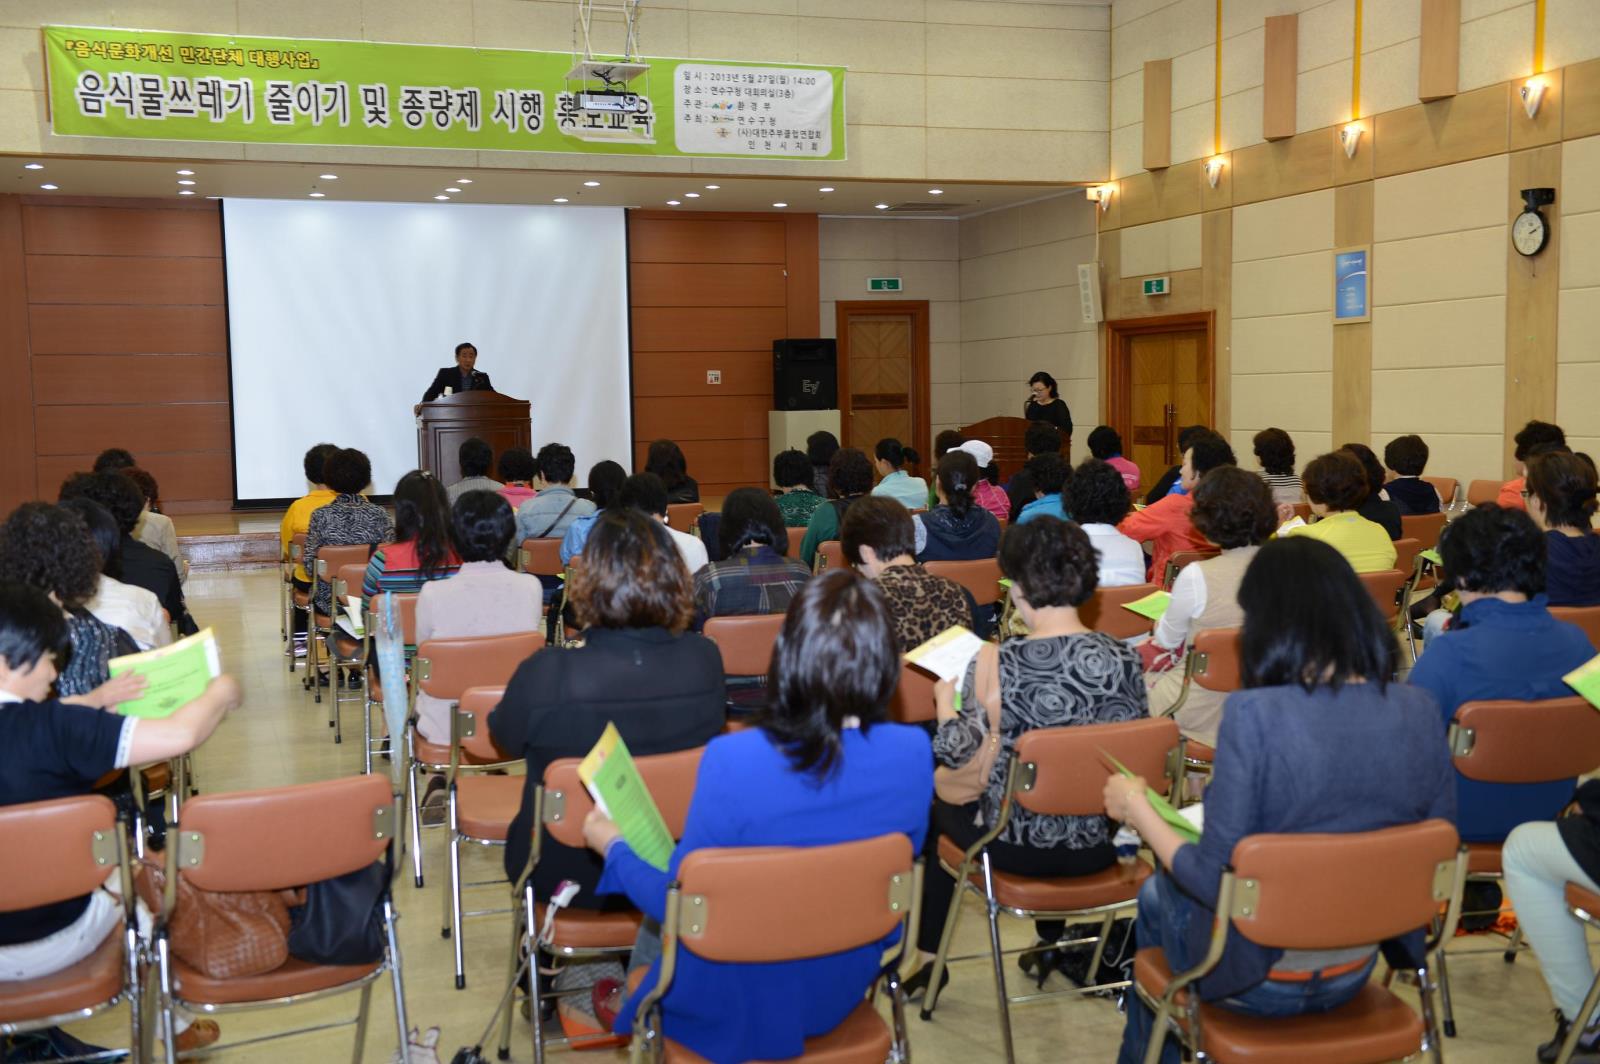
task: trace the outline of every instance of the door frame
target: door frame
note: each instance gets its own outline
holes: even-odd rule
[[[855,315],[909,314],[912,318],[912,440],[904,441],[931,460],[931,427],[929,305],[927,300],[884,301],[880,300],[837,301],[835,313],[835,332],[837,348],[837,384],[843,446],[849,444],[850,382],[849,320]]]
[[[1215,353],[1215,312],[1209,310],[1178,314],[1111,321],[1106,321],[1107,383],[1107,422],[1123,438],[1125,447],[1131,447],[1131,350],[1133,338],[1203,329],[1205,333],[1204,358],[1208,385],[1206,391],[1207,425],[1215,430],[1217,376]]]

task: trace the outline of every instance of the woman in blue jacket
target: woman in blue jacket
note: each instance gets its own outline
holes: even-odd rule
[[[1353,833],[1453,816],[1455,799],[1443,722],[1431,693],[1392,681],[1397,648],[1374,603],[1344,558],[1327,544],[1293,536],[1265,544],[1247,570],[1237,597],[1244,611],[1240,650],[1244,689],[1228,697],[1219,733],[1213,780],[1206,792],[1204,830],[1198,843],[1187,843],[1156,814],[1145,796],[1145,782],[1113,775],[1104,787],[1107,813],[1138,831],[1159,860],[1158,872],[1140,890],[1135,935],[1138,948],[1161,947],[1173,972],[1191,969],[1204,957],[1211,934],[1221,877],[1239,840],[1260,833]],[[1232,934],[1218,965],[1196,985],[1203,1000],[1255,1016],[1289,1016],[1331,1010],[1351,1000],[1367,982],[1378,953],[1373,947],[1311,953],[1269,949]],[[1131,994],[1119,1064],[1140,1064],[1151,1036],[1153,1012]],[[1160,1060],[1177,1064],[1180,1050],[1169,1040]],[[1419,933],[1397,945],[1416,951]]]
[[[791,605],[775,649],[769,682],[772,710],[759,727],[716,738],[707,745],[682,837],[664,873],[635,856],[612,822],[595,811],[584,826],[589,845],[607,859],[599,892],[624,893],[648,918],[632,960],[634,968],[653,961],[659,943],[649,923],[663,920],[667,892],[684,857],[697,849],[742,846],[822,846],[901,832],[921,849],[932,795],[933,763],[929,740],[923,729],[886,722],[887,708],[901,668],[886,601],[874,583],[848,569],[832,569],[808,582]],[[674,977],[661,1005],[664,1035],[717,1064],[800,1056],[805,1039],[830,1032],[860,1003],[898,932],[882,942],[845,952],[793,962],[754,964],[713,963],[680,949]],[[618,1015],[616,1031],[628,1032],[639,1000],[654,987],[657,974],[654,966]]]

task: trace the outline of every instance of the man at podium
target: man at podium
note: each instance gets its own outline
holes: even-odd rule
[[[456,366],[439,369],[433,381],[422,398],[422,402],[429,402],[448,392],[452,394],[468,391],[494,391],[489,376],[475,369],[477,354],[475,346],[467,341],[457,345],[455,349]]]

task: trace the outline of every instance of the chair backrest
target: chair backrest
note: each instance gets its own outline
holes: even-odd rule
[[[672,529],[688,534],[695,533],[699,515],[704,512],[704,507],[700,502],[689,503],[669,504],[667,515],[667,523]]]
[[[1193,682],[1210,691],[1227,692],[1238,690],[1243,686],[1240,656],[1240,628],[1214,628],[1199,631],[1195,635],[1186,666]]]
[[[1350,834],[1267,834],[1247,836],[1233,850],[1234,886],[1231,921],[1243,936],[1260,945],[1286,949],[1319,950],[1369,945],[1427,927],[1452,895],[1456,881],[1459,843],[1455,827],[1446,820],[1434,819],[1412,824]]]
[[[710,960],[735,963],[769,963],[824,956],[881,941],[906,919],[911,907],[914,853],[904,834],[891,834],[857,841],[814,847],[763,847],[699,849],[685,857],[678,871],[678,940],[697,955]],[[783,912],[783,920],[773,920],[774,912]]]
[[[846,565],[843,554],[841,541],[836,540],[828,540],[819,544],[816,561],[814,567],[816,571],[831,568],[840,568]]]
[[[803,527],[791,527],[786,530],[788,544],[787,557],[793,559],[799,559],[802,545],[807,528]]]
[[[1080,619],[1093,630],[1122,639],[1150,632],[1155,622],[1148,618],[1124,608],[1124,604],[1141,599],[1161,589],[1156,584],[1144,583],[1122,587],[1098,588],[1088,601],[1080,608]]]
[[[1457,708],[1450,731],[1453,765],[1467,778],[1486,782],[1507,783],[1552,782],[1585,774],[1600,766],[1600,715],[1583,697],[1569,697],[1536,701],[1470,701]]]
[[[396,834],[398,819],[389,780],[384,774],[365,774],[306,784],[231,793],[208,793],[187,800],[182,806],[179,824],[169,833],[170,861],[197,889],[216,891],[250,891],[286,889],[339,876],[365,867],[380,859]]]
[[[366,568],[365,564],[341,565],[334,575],[333,583],[333,594],[342,602],[344,596],[351,595],[359,595],[362,589]]]
[[[1550,613],[1558,619],[1574,624],[1583,629],[1593,646],[1600,651],[1600,606],[1576,607],[1559,607],[1550,607]]]
[[[674,840],[682,837],[704,747],[669,753],[636,757],[635,764]],[[593,800],[577,774],[580,758],[564,758],[548,764],[543,778],[544,806],[542,819],[545,830],[558,842],[576,848],[584,848],[583,822],[593,805]]]
[[[1016,799],[1021,806],[1041,815],[1082,816],[1104,815],[1103,792],[1107,776],[1115,770],[1103,754],[1109,754],[1160,791],[1168,790],[1160,781],[1170,778],[1171,753],[1181,739],[1177,723],[1170,718],[1146,718],[1123,722],[1036,729],[1019,736],[1014,747],[1019,772],[1025,773],[1018,784]]]
[[[317,575],[326,582],[345,565],[358,565],[365,567],[374,549],[372,545],[362,543],[347,545],[324,545],[319,548],[316,557]]]
[[[1420,544],[1422,549],[1432,549],[1437,547],[1439,538],[1443,528],[1447,522],[1447,515],[1442,512],[1433,514],[1401,515],[1402,534],[1405,538],[1416,539]]]
[[[1417,556],[1423,548],[1421,541],[1411,537],[1404,537],[1393,541],[1397,556],[1395,567],[1408,581],[1415,570]]]
[[[1302,521],[1309,521],[1312,515],[1310,504],[1304,501],[1292,503],[1295,516],[1299,517]]]
[[[713,617],[707,620],[702,633],[718,646],[725,674],[738,677],[765,676],[768,671],[776,641],[785,621],[785,614]]]
[[[1168,558],[1165,572],[1162,575],[1164,588],[1170,589],[1178,573],[1187,566],[1220,555],[1220,549],[1202,549],[1200,550],[1186,550],[1173,552]]]
[[[562,540],[558,537],[523,539],[520,550],[520,561],[522,571],[532,574],[554,576],[562,574],[564,570],[559,553]]]
[[[470,763],[496,763],[516,760],[518,755],[514,752],[503,751],[493,741],[488,722],[489,715],[499,704],[504,695],[505,686],[475,686],[464,691],[455,706],[459,718],[458,731],[462,752]]]
[[[898,683],[893,693],[889,711],[890,719],[900,723],[921,723],[935,720],[934,688],[937,678],[909,663],[903,662]]]
[[[1358,573],[1359,577],[1378,607],[1381,615],[1387,620],[1394,620],[1399,610],[1397,597],[1401,588],[1411,576],[1410,570],[1391,569],[1374,572]]]
[[[379,611],[383,608],[384,596],[390,595],[398,612],[403,641],[408,646],[415,646],[417,629],[416,616],[419,593],[386,592],[374,596],[369,605],[369,609],[373,616],[372,628],[376,630],[379,623]]]
[[[1470,482],[1467,493],[1466,501],[1469,506],[1475,506],[1488,502],[1494,502],[1498,497],[1503,482],[1496,480],[1489,480],[1475,479]]]
[[[100,794],[0,807],[0,852],[13,854],[12,872],[0,877],[0,911],[17,911],[61,902],[93,893],[119,864],[120,831],[113,802]]]
[[[1001,595],[1000,581],[1001,575],[997,557],[976,560],[954,561],[929,561],[925,567],[929,573],[952,580],[968,590],[979,607],[999,602]]]
[[[307,536],[303,531],[292,534],[289,545],[283,557],[284,561],[299,563],[303,557],[304,548]]]
[[[531,631],[506,635],[429,639],[417,647],[412,669],[419,689],[431,696],[450,701],[458,700],[469,687],[507,684],[519,664],[545,646],[543,634]]]
[[[1442,508],[1448,508],[1454,505],[1458,484],[1457,478],[1448,477],[1422,476],[1420,479],[1434,487],[1440,499]]]

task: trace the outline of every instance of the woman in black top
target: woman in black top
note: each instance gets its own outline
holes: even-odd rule
[[[1600,605],[1600,536],[1592,527],[1597,505],[1597,481],[1595,469],[1584,456],[1561,451],[1536,455],[1528,459],[1525,496],[1528,513],[1545,533],[1547,545],[1546,590],[1550,605],[1578,607]]]
[[[1369,447],[1358,443],[1351,443],[1343,446],[1341,450],[1354,456],[1360,461],[1364,469],[1368,486],[1367,500],[1356,510],[1361,516],[1383,527],[1391,540],[1399,540],[1403,534],[1400,509],[1388,496],[1385,490],[1386,474],[1376,455]]]
[[[584,565],[574,573],[571,593],[584,640],[579,647],[543,649],[521,664],[489,721],[494,741],[504,750],[523,753],[528,774],[521,809],[510,826],[505,861],[506,874],[514,882],[523,874],[530,854],[534,792],[550,762],[587,754],[610,722],[615,724],[634,757],[695,748],[721,732],[725,722],[723,672],[718,648],[704,637],[687,632],[693,613],[690,576],[663,524],[632,508],[612,508],[600,515],[583,548]],[[563,880],[574,880],[583,889],[572,904],[583,909],[626,903],[626,898],[598,899],[594,893],[604,862],[587,849],[564,847],[546,836],[533,878],[536,897],[547,900]]]
[[[659,476],[668,490],[668,501],[672,504],[700,502],[697,482],[687,474],[685,457],[679,445],[669,439],[658,439],[650,444],[644,471]]]
[[[830,497],[829,471],[832,458],[840,449],[840,443],[834,434],[825,430],[820,430],[809,435],[806,442],[806,452],[813,469],[813,482],[816,493],[826,499]]]
[[[1054,425],[1068,442],[1069,447],[1073,427],[1070,411],[1064,400],[1060,399],[1056,381],[1050,374],[1042,371],[1035,373],[1029,380],[1030,394],[1025,404],[1023,416],[1030,421],[1044,421]]]

